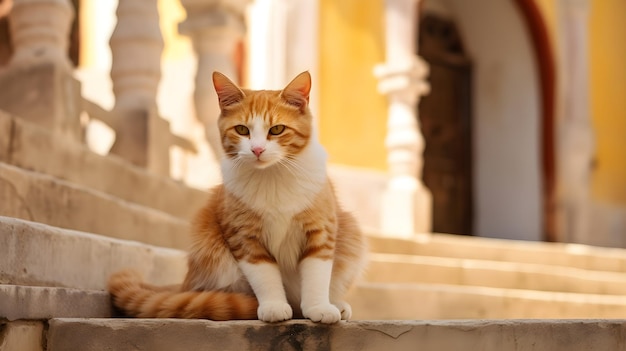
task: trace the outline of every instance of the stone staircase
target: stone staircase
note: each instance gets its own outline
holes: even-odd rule
[[[104,290],[107,275],[123,267],[135,267],[153,284],[173,284],[181,281],[186,269],[184,250],[189,243],[187,219],[203,204],[206,194],[166,178],[155,176],[113,157],[96,155],[82,146],[68,142],[46,130],[0,112],[0,350],[192,350],[200,348],[210,350],[409,350],[558,350],[626,350],[626,301],[626,251],[577,245],[509,241],[442,235],[417,235],[410,240],[385,238],[370,230],[371,263],[361,282],[349,293],[355,320],[328,327],[299,320],[274,325],[255,321],[214,322],[203,321],[114,319],[108,296]]]

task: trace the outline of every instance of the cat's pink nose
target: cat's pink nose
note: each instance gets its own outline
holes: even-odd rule
[[[255,155],[258,158],[265,150],[265,148],[261,147],[254,147],[253,146],[252,151]]]

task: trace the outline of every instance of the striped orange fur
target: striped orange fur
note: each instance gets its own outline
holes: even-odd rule
[[[219,99],[221,113],[218,123],[225,155],[221,165],[224,183],[210,190],[207,203],[198,213],[192,225],[193,243],[188,256],[188,272],[181,286],[173,289],[150,286],[135,272],[126,269],[111,276],[109,286],[114,305],[130,316],[166,318],[248,319],[257,318],[270,322],[303,316],[317,322],[330,323],[350,318],[351,308],[344,300],[344,296],[365,265],[366,244],[354,218],[340,208],[332,185],[326,174],[326,154],[316,138],[308,103],[310,76],[306,72],[299,75],[282,91],[244,91],[218,72],[212,77]]]
[[[113,297],[113,302],[116,307],[124,311],[129,317],[148,318],[195,318],[217,320],[250,319],[255,319],[258,306],[256,298],[248,294],[234,293],[219,291],[188,291],[162,290],[142,284],[142,278],[136,271],[126,270],[115,273],[110,277],[108,287],[109,291]]]

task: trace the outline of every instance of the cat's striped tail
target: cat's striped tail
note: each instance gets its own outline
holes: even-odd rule
[[[142,282],[142,277],[138,272],[131,270],[124,270],[114,274],[109,278],[108,289],[111,294],[114,306],[121,310],[129,317],[148,318],[187,318],[219,320],[246,319],[257,319],[258,302],[254,296],[244,294],[219,291],[160,291],[152,289]]]

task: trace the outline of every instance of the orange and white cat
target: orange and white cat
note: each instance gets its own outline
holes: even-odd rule
[[[129,270],[115,273],[108,282],[115,306],[130,316],[147,317],[207,318],[216,320],[257,318],[271,323],[302,316],[316,322],[333,323],[351,316],[351,306],[343,300],[345,294],[365,265],[366,244],[354,218],[340,208],[326,170],[327,154],[317,139],[308,105],[311,80],[308,72],[301,73],[281,91],[255,91],[241,89],[221,73],[214,72],[213,79],[221,111],[218,123],[225,155],[221,164],[223,184],[211,190],[207,205],[198,214],[192,229],[194,241],[188,257],[188,273],[181,287],[175,290],[151,286],[143,282],[138,274]]]

